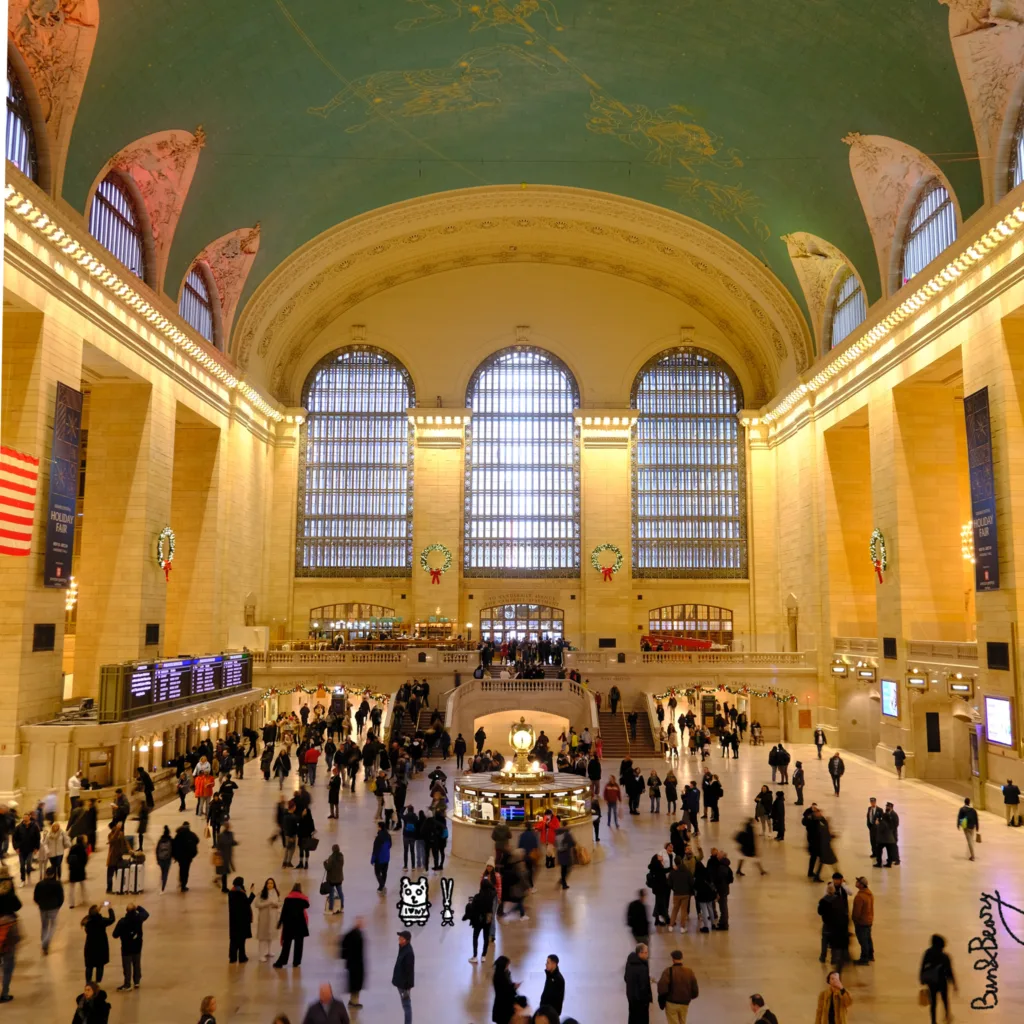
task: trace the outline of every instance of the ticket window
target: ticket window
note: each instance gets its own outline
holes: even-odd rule
[[[79,767],[83,774],[83,781],[88,781],[90,788],[99,788],[108,787],[113,784],[112,766],[113,762],[113,747],[87,749],[80,751],[79,760]]]

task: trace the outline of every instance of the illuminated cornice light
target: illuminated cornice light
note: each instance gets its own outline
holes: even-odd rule
[[[226,387],[239,393],[257,410],[270,420],[280,422],[284,416],[249,384],[237,378],[199,344],[156,309],[117,274],[106,267],[94,254],[62,228],[53,223],[48,216],[11,184],[5,186],[4,199],[8,212],[22,220],[26,225],[56,248],[114,296],[126,304],[176,348],[187,355],[196,368],[201,368]],[[79,287],[85,292],[89,287],[84,281]],[[150,337],[153,347],[158,347]]]
[[[973,529],[973,523],[969,521],[962,525],[960,533],[962,558],[974,565],[976,560],[975,555]]]
[[[922,285],[856,341],[836,352],[821,370],[808,381],[795,386],[771,408],[760,416],[764,423],[776,423],[806,396],[821,389],[860,357],[878,346],[880,342],[890,339],[896,328],[912,317],[935,297],[950,289],[964,273],[988,258],[996,249],[1004,246],[1024,225],[1024,205],[1020,205],[977,239],[954,259]]]

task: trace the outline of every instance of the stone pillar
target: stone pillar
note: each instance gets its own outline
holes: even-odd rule
[[[632,599],[631,504],[628,498],[631,492],[630,437],[636,414],[633,410],[587,409],[576,411],[576,418],[581,434],[581,587],[583,601],[581,646],[588,650],[597,649],[599,637],[615,638],[619,649],[631,652],[637,649],[638,607],[642,615],[638,624],[644,626],[647,607]],[[596,546],[610,543],[622,552],[622,566],[607,582],[591,563],[591,555]],[[614,553],[602,552],[602,564],[613,564]]]
[[[270,458],[272,469],[270,483],[272,490],[268,503],[264,564],[266,585],[263,607],[257,606],[257,623],[271,626],[271,641],[287,638],[304,638],[307,634],[308,625],[305,613],[295,614],[292,608],[296,560],[297,520],[298,476],[302,462],[300,447],[305,441],[305,431],[301,429],[305,418],[304,408],[287,409],[285,419],[278,422]]]
[[[161,648],[167,657],[185,654],[194,656],[217,652],[223,647],[224,631],[221,625],[220,576],[222,570],[219,531],[228,525],[221,515],[220,472],[221,430],[189,419],[175,424],[170,524],[176,535],[176,552],[166,591],[167,605],[165,638]]]
[[[465,429],[472,415],[468,409],[410,410],[415,422],[413,538],[411,595],[414,620],[422,622],[439,613],[455,622],[454,635],[465,634],[466,612],[462,611],[459,586],[461,576],[465,462]],[[452,562],[447,571],[441,574],[438,583],[433,583],[431,575],[420,566],[420,553],[431,544],[442,544],[451,552]],[[435,551],[429,558],[431,567],[442,567],[443,555]],[[412,622],[405,626],[411,630]]]
[[[3,399],[0,437],[5,445],[40,459],[33,542],[28,557],[0,556],[0,799],[16,797],[24,783],[18,772],[19,743],[18,726],[47,719],[60,710],[63,692],[62,661],[65,590],[43,587],[44,549],[54,408],[58,380],[79,390],[81,377],[82,339],[37,312],[5,310],[3,314],[2,380],[0,384]],[[33,652],[33,628],[36,623],[55,625],[55,650]]]
[[[88,461],[83,507],[79,599],[74,686],[75,697],[96,696],[101,665],[161,655],[168,584],[156,558],[156,543],[161,530],[170,525],[175,405],[172,395],[161,384],[105,383],[92,386],[90,401]],[[146,624],[159,624],[162,643],[146,647]]]

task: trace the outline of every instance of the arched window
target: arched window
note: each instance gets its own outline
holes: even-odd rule
[[[838,345],[866,319],[866,302],[864,292],[856,275],[848,269],[834,286],[828,319],[830,342],[830,348]]]
[[[1024,182],[1024,105],[1022,105],[1016,124],[1011,145],[1008,186],[1011,190]]]
[[[89,232],[130,271],[145,281],[146,277],[144,230],[135,203],[127,187],[116,172],[112,171],[98,184],[91,206],[89,220]]]
[[[737,415],[743,403],[741,388],[728,366],[711,353],[695,348],[683,348],[654,357],[639,373],[633,387],[632,406],[638,410],[633,457],[633,556],[635,576],[718,577],[746,577],[747,566],[745,467],[741,433]]]
[[[467,393],[467,406],[473,411],[466,450],[464,573],[471,576],[576,576],[579,571],[579,441],[573,413],[579,404],[579,391],[571,372],[551,354],[535,348],[517,347],[498,352],[479,367],[471,379]]]
[[[490,641],[498,645],[511,640],[538,641],[545,638],[555,640],[564,638],[564,609],[529,603],[519,603],[480,608],[480,640]]]
[[[23,174],[35,181],[38,177],[38,161],[35,137],[29,108],[25,95],[14,68],[8,59],[7,81],[6,156],[7,160],[15,164]]]
[[[712,643],[731,648],[733,639],[733,610],[715,606],[696,604],[666,605],[649,610],[649,635],[657,639],[677,637],[712,641]]]
[[[211,343],[215,343],[215,330],[214,303],[216,299],[216,288],[209,270],[203,262],[197,262],[190,268],[182,287],[179,302],[179,313],[186,322],[203,337]]]
[[[955,241],[957,232],[956,213],[951,197],[943,185],[937,179],[931,179],[924,187],[920,193],[910,216],[903,242],[901,260],[901,284],[905,284]]]
[[[412,560],[412,449],[407,409],[415,404],[413,385],[405,368],[395,358],[378,349],[362,346],[336,351],[319,362],[310,373],[304,385],[302,400],[307,413],[303,459],[300,469],[296,572],[299,576],[410,575]]]

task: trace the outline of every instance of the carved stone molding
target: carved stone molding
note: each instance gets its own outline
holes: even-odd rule
[[[923,184],[933,178],[938,179],[950,194],[960,223],[960,211],[956,196],[947,178],[929,157],[912,147],[895,139],[874,135],[864,135],[854,132],[842,139],[850,146],[850,167],[857,192],[873,239],[884,296],[892,293],[894,252],[900,241],[896,236],[900,233],[907,213],[908,203]]]
[[[224,235],[210,243],[195,258],[205,262],[209,267],[220,297],[223,337],[229,338],[235,312],[248,275],[259,248],[260,236],[260,226],[258,222],[254,227],[239,229]]]
[[[860,279],[853,265],[838,248],[818,236],[805,232],[795,232],[781,237],[787,246],[788,251],[807,303],[819,352],[827,351],[828,345],[824,336],[828,326],[825,322],[829,300],[836,277],[845,267]]]
[[[141,194],[150,220],[155,259],[153,286],[158,291],[162,289],[168,258],[179,218],[198,162],[200,150],[205,146],[205,133],[200,126],[195,133],[177,130],[162,131],[139,139],[118,152],[104,165],[91,186],[85,209],[89,210],[95,189],[111,169],[130,176]]]
[[[366,297],[362,290],[393,287],[400,280],[485,261],[543,261],[548,259],[631,277],[667,291],[705,292],[702,305],[743,323],[761,352],[758,362],[772,365],[772,373],[762,375],[770,388],[811,363],[812,347],[807,327],[791,295],[763,265],[736,243],[698,221],[633,200],[574,188],[492,186],[444,193],[389,206],[342,223],[298,250],[261,284],[241,315],[232,348],[240,366],[279,384],[288,376],[280,367],[294,362],[294,353],[335,317]]]

